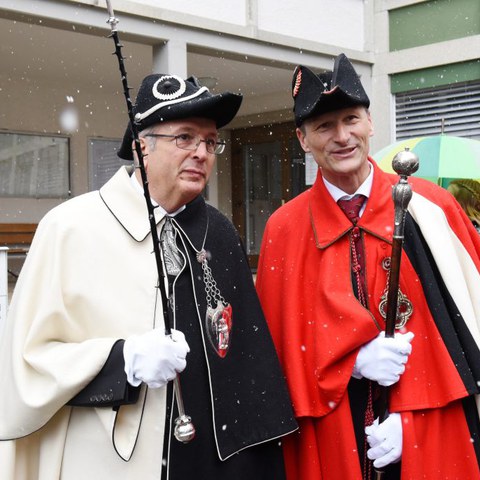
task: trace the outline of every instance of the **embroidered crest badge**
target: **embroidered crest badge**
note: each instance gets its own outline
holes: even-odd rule
[[[207,335],[211,344],[219,356],[223,358],[227,355],[230,344],[232,321],[232,308],[230,304],[224,306],[219,300],[215,309],[209,306],[207,307],[206,318],[206,323]]]

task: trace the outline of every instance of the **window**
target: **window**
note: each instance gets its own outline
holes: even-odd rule
[[[6,132],[0,132],[0,196],[7,197],[56,198],[67,198],[70,193],[69,164],[69,141],[68,137]]]
[[[442,133],[456,136],[480,139],[480,82],[476,81],[418,90],[399,93],[395,94],[396,112],[396,140],[419,136],[434,135]]]
[[[132,166],[133,162],[120,159],[116,154],[122,144],[120,140],[109,139],[91,138],[89,141],[89,190],[97,190],[103,186],[117,171],[123,165]]]

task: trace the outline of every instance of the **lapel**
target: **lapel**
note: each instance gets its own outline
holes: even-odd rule
[[[309,213],[317,248],[325,249],[341,238],[354,227],[329,193],[324,184],[320,168],[315,183],[312,187],[309,202]],[[374,169],[374,176],[371,194],[367,201],[365,211],[356,225],[362,230],[391,244],[393,229],[393,215],[394,209],[392,197],[392,186],[399,177],[387,174],[378,168],[374,161],[369,157]]]

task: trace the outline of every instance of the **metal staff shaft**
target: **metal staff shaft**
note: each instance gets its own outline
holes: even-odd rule
[[[407,148],[403,152],[399,152],[392,160],[392,166],[395,171],[400,177],[399,181],[393,188],[392,194],[394,203],[394,227],[390,265],[389,280],[387,294],[387,301],[385,333],[385,337],[393,337],[395,332],[395,325],[397,321],[399,281],[400,268],[404,235],[405,219],[408,205],[412,196],[412,191],[407,178],[419,168],[419,160],[417,156]],[[388,416],[389,391],[388,387],[380,387],[378,404],[379,422],[383,422]],[[381,480],[385,477],[385,472],[381,470],[375,470],[375,480]]]
[[[158,287],[160,291],[162,301],[163,315],[166,335],[170,335],[172,326],[170,301],[166,293],[165,283],[166,275],[161,257],[158,235],[154,212],[155,208],[152,203],[149,189],[147,176],[141,144],[135,119],[132,101],[130,97],[130,87],[128,86],[127,75],[124,63],[124,58],[122,54],[122,45],[119,40],[117,28],[118,20],[114,15],[113,9],[110,0],[106,1],[109,18],[106,22],[110,24],[111,30],[110,37],[114,39],[115,49],[114,53],[117,57],[123,88],[124,95],[126,100],[129,119],[140,169],[145,200],[147,206],[149,221],[158,276]],[[179,413],[179,417],[175,421],[174,435],[177,440],[186,443],[193,439],[195,435],[195,429],[190,417],[186,415],[182,397],[179,377],[178,373],[174,380],[174,391]]]

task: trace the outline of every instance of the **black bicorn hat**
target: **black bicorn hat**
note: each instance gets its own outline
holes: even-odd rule
[[[201,86],[196,77],[192,76],[184,80],[176,75],[162,74],[151,74],[144,78],[137,95],[136,102],[133,108],[136,127],[139,132],[152,125],[169,121],[196,117],[214,120],[218,129],[228,124],[234,118],[240,107],[242,100],[242,95],[228,92],[213,95],[206,86]],[[117,154],[121,158],[127,160],[133,160],[132,144],[133,140],[132,126],[129,122],[123,138],[122,144]]]
[[[321,114],[353,106],[362,105],[368,108],[371,103],[363,87],[359,77],[349,60],[344,54],[340,54],[335,59],[333,71],[316,75],[308,68],[300,65],[295,68],[292,81],[292,96],[294,100],[294,114],[297,127],[301,126],[306,119]]]

